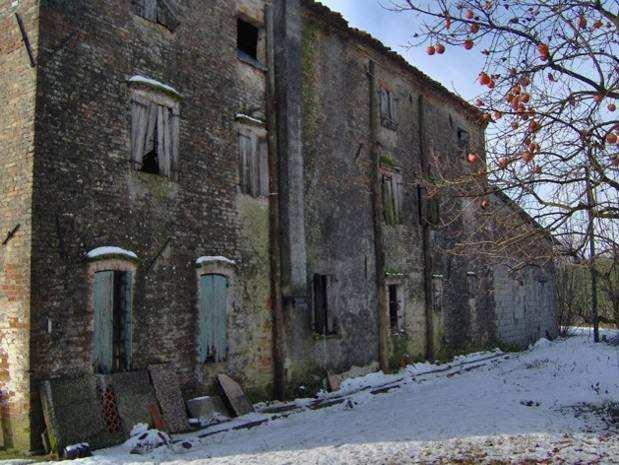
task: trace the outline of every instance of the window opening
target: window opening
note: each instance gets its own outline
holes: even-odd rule
[[[399,326],[400,306],[398,298],[399,290],[399,285],[388,285],[389,302],[389,306],[390,326],[392,330],[398,330]]]
[[[257,54],[259,33],[259,29],[255,26],[248,22],[238,18],[237,21],[237,48],[239,52],[254,60],[257,60]]]

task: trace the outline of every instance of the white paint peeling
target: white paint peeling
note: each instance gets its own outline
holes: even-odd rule
[[[136,75],[127,80],[131,83],[142,84],[154,88],[158,89],[165,92],[170,93],[178,97],[178,98],[182,98],[182,95],[174,88],[168,85],[156,80],[138,75]]]
[[[87,258],[95,258],[104,256],[117,255],[125,256],[129,258],[136,259],[138,258],[135,253],[119,247],[113,246],[105,246],[94,249],[87,253]]]
[[[236,262],[232,260],[222,256],[205,256],[198,258],[196,261],[196,265],[201,265],[211,263],[225,263],[231,265],[236,265]]]

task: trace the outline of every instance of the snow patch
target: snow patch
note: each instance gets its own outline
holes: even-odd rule
[[[231,265],[236,265],[236,262],[232,260],[222,256],[205,256],[198,258],[196,261],[196,265],[201,265],[209,263],[225,263]]]
[[[88,258],[95,258],[103,256],[112,255],[120,255],[128,257],[134,259],[138,259],[137,255],[133,252],[119,247],[113,246],[106,246],[102,247],[99,247],[88,252],[87,255]]]
[[[182,95],[174,88],[168,85],[156,80],[138,75],[136,75],[127,80],[131,83],[143,84],[144,85],[155,88],[174,95],[179,98],[182,98]]]
[[[237,113],[239,114],[236,114],[235,119],[239,121],[243,121],[263,126],[266,124],[263,120],[241,113]]]

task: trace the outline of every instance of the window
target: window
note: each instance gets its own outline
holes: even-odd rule
[[[400,293],[400,286],[395,284],[387,285],[388,289],[388,303],[389,307],[390,327],[392,331],[397,331],[401,329],[401,323],[402,313]]]
[[[480,283],[478,277],[476,273],[468,270],[467,275],[467,291],[470,298],[476,298],[479,292]]]
[[[240,155],[239,162],[240,182],[241,192],[255,197],[268,196],[269,187],[268,184],[268,148],[266,139],[259,138],[254,134],[239,132],[238,136]]]
[[[464,129],[459,127],[457,131],[458,145],[461,150],[465,150],[468,151],[469,142],[470,140],[470,136],[468,132]]]
[[[238,18],[237,21],[237,50],[240,56],[252,59],[253,60],[257,60],[259,29],[255,26],[248,22]]]
[[[432,305],[433,311],[438,312],[442,311],[443,297],[443,276],[439,274],[434,274],[432,277]]]
[[[172,178],[176,178],[178,171],[178,160],[179,126],[180,117],[177,103],[165,96],[156,95],[151,99],[146,92],[135,93],[132,99],[132,161],[134,169],[148,173],[166,176]]]
[[[441,197],[440,192],[436,192],[430,197],[427,193],[427,189],[420,185],[417,186],[418,214],[420,224],[425,221],[425,224],[434,228],[438,227],[440,224],[440,209]]]
[[[112,271],[106,270],[94,273],[93,290],[94,317],[93,334],[93,364],[95,372],[107,374],[131,369],[132,361],[132,295],[133,273],[126,271]]]
[[[163,25],[171,31],[174,32],[180,24],[178,17],[178,12],[175,0],[134,0],[136,7],[136,13],[145,19]]]
[[[198,355],[198,360],[200,364],[211,362],[219,363],[226,360],[228,353],[228,333],[229,281],[227,276],[216,274],[205,274],[200,277],[199,288]]]
[[[322,335],[329,335],[336,334],[336,324],[334,314],[333,283],[333,276],[315,274],[313,280],[313,293],[314,315],[314,329],[317,334]]]
[[[392,92],[384,88],[380,88],[380,107],[381,125],[387,129],[396,130],[397,126],[396,101]]]
[[[383,208],[385,223],[388,225],[394,225],[401,224],[403,184],[401,175],[393,171],[383,169],[381,181],[383,197]]]

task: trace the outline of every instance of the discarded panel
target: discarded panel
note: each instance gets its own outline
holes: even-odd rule
[[[87,376],[75,379],[59,379],[44,381],[41,385],[41,397],[44,415],[51,449],[56,452],[63,450],[65,446],[88,441],[93,447],[103,447],[111,445],[106,439],[104,434],[106,427],[99,397],[97,393],[96,381],[94,376]]]
[[[170,366],[164,365],[155,365],[148,368],[156,397],[158,401],[162,416],[169,432],[176,433],[189,430],[189,425],[185,405],[182,396],[180,384],[177,374]]]
[[[221,374],[216,377],[223,394],[224,400],[226,400],[232,410],[238,417],[255,411],[252,405],[248,400],[240,385],[226,375]]]
[[[125,432],[129,433],[134,426],[139,423],[144,423],[152,426],[151,415],[150,417],[149,406],[158,404],[147,370],[139,371],[111,374],[112,385],[117,398],[118,411],[123,424]]]

